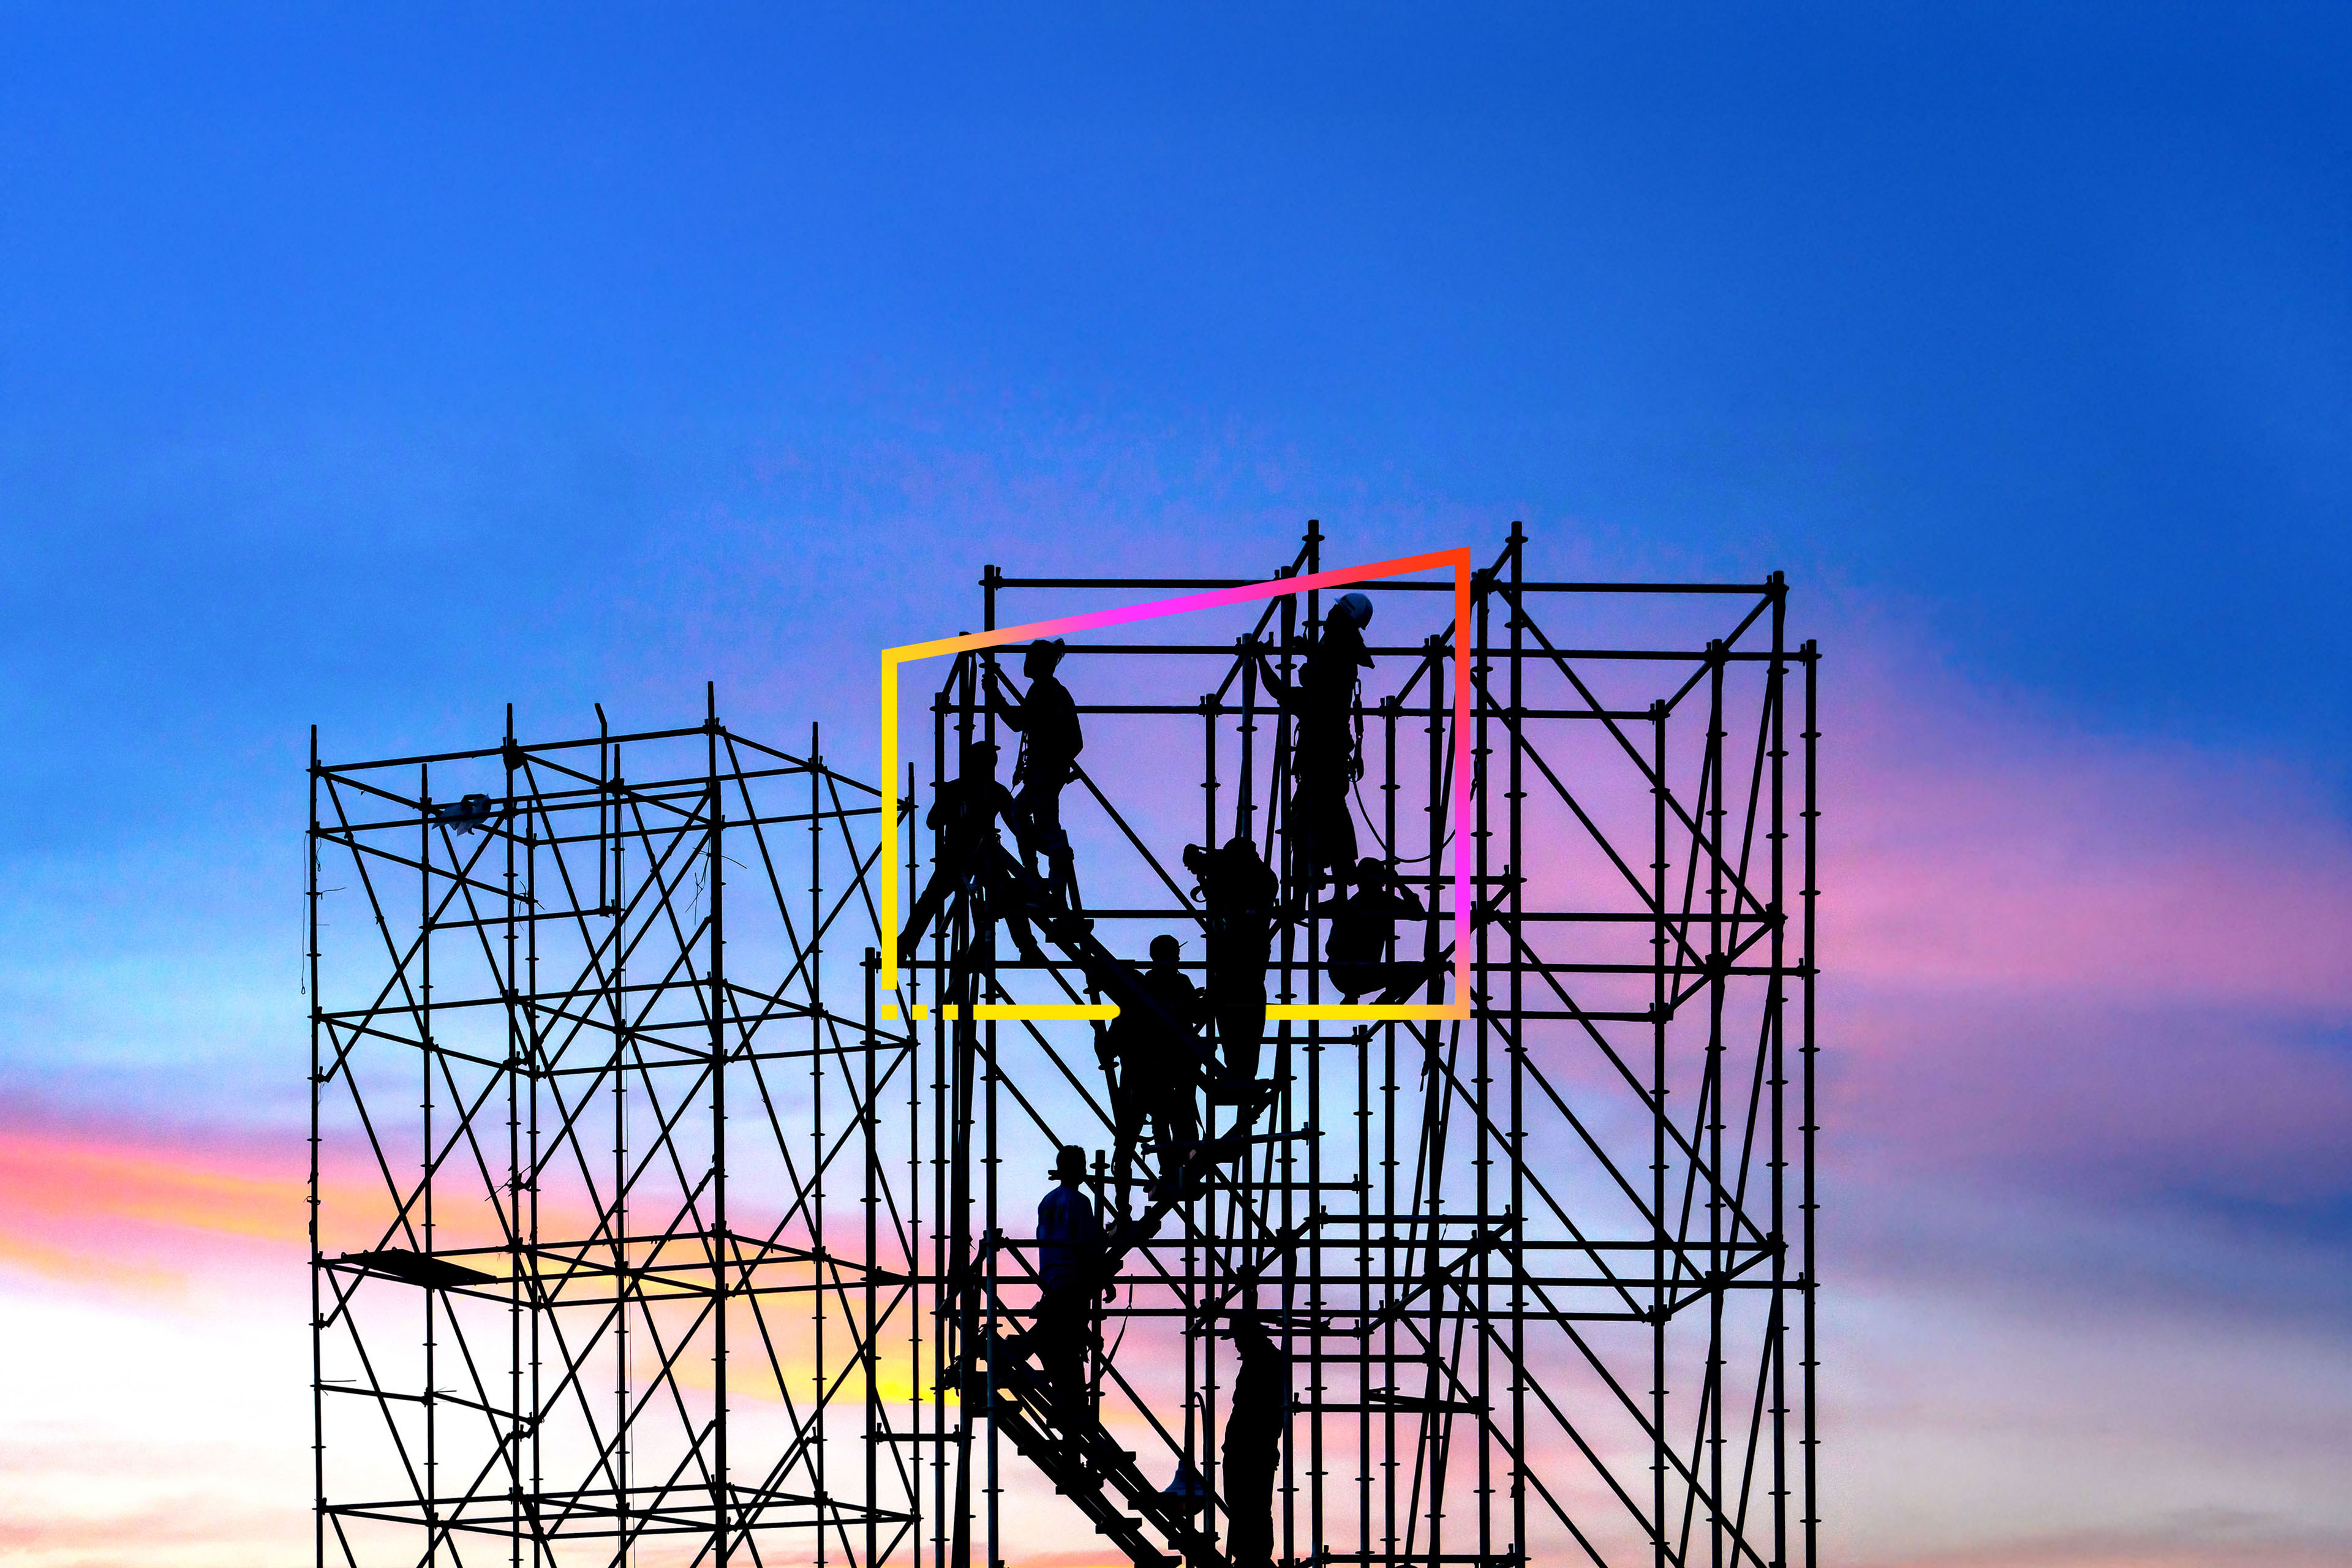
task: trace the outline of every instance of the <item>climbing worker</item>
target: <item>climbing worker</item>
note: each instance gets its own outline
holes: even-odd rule
[[[1032,962],[1042,961],[1014,891],[991,874],[991,858],[996,847],[993,827],[1001,817],[1022,840],[1027,826],[1017,803],[994,775],[1000,752],[994,742],[972,741],[963,749],[959,777],[940,784],[924,824],[939,833],[932,875],[917,900],[899,942],[900,963],[913,963],[924,932],[957,891],[970,892],[986,887],[998,893],[996,916],[1005,919],[1023,954]]]
[[[1058,1184],[1042,1199],[1037,1212],[1038,1268],[1042,1289],[1030,1337],[1047,1383],[1055,1421],[1066,1439],[1076,1440],[1089,1426],[1084,1355],[1092,1340],[1097,1291],[1102,1287],[1102,1226],[1092,1203],[1080,1185],[1086,1174],[1085,1152],[1078,1145],[1061,1146],[1051,1174]]]
[[[1134,1153],[1147,1117],[1156,1125],[1163,1176],[1180,1167],[1200,1138],[1193,1096],[1199,1067],[1195,1033],[1207,1016],[1202,997],[1179,966],[1181,945],[1175,936],[1160,935],[1150,943],[1150,965],[1139,979],[1141,989],[1180,1032],[1171,1039],[1157,1019],[1124,1011],[1097,1035],[1097,1058],[1112,1079],[1118,1213],[1127,1215]]]
[[[1063,639],[1038,639],[1028,646],[1022,670],[1031,686],[1018,707],[1007,704],[992,689],[989,705],[1002,721],[1024,737],[1013,780],[1028,829],[1024,858],[1033,875],[1040,851],[1047,858],[1049,889],[1069,907],[1077,907],[1072,851],[1060,817],[1060,793],[1074,776],[1085,739],[1074,699],[1055,673],[1067,648]]]
[[[1395,992],[1395,1000],[1429,977],[1437,967],[1428,961],[1390,962],[1387,957],[1398,919],[1424,919],[1427,913],[1419,900],[1398,884],[1390,868],[1381,859],[1366,856],[1356,867],[1356,890],[1331,905],[1324,942],[1326,973],[1344,998],[1351,1003],[1367,994],[1381,996]]]
[[[1206,938],[1205,975],[1209,1008],[1215,1020],[1229,1091],[1238,1093],[1255,1079],[1267,1005],[1266,977],[1276,913],[1280,893],[1279,881],[1248,837],[1237,835],[1220,848],[1188,845],[1182,853],[1185,866],[1194,872],[1205,911]]]
[[[1331,606],[1293,682],[1286,681],[1260,652],[1262,673],[1269,691],[1297,723],[1291,749],[1293,788],[1285,836],[1291,902],[1304,906],[1328,870],[1331,881],[1343,881],[1356,857],[1356,837],[1348,793],[1362,773],[1360,721],[1355,710],[1360,670],[1373,666],[1362,635],[1373,614],[1370,599],[1361,593],[1349,593]]]
[[[1272,1342],[1257,1311],[1245,1308],[1232,1313],[1230,1329],[1239,1357],[1222,1447],[1223,1479],[1229,1526],[1226,1557],[1230,1568],[1271,1568],[1274,1552],[1273,1494],[1291,1398],[1291,1356]]]

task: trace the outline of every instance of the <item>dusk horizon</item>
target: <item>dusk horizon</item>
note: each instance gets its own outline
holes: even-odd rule
[[[1245,9],[1087,16],[592,8],[333,17],[281,8],[8,14],[0,98],[0,451],[10,624],[0,1081],[0,1318],[23,1351],[0,1427],[0,1549],[33,1568],[289,1568],[313,1562],[308,763],[444,752],[554,741],[705,722],[884,787],[877,678],[885,651],[982,630],[984,575],[1265,583],[1315,544],[1324,569],[1462,552],[1549,584],[1785,584],[1786,648],[1818,647],[1820,1561],[1873,1568],[2319,1568],[2352,1549],[2352,654],[2337,633],[2352,576],[2352,159],[2345,21],[2319,6],[2218,15],[2002,6],[1926,18],[1831,5],[1775,14]],[[1128,836],[1172,858],[1194,833],[1201,786],[1133,734],[1093,717],[1087,763],[1134,786],[1129,823],[1071,807],[1081,881]],[[1111,1568],[1127,1561],[1051,1491],[1018,1499],[1015,1568]],[[1700,650],[1723,629],[1561,597],[1541,610],[1612,647],[1655,624]],[[1145,691],[1085,622],[1067,679],[1086,704]],[[1374,598],[1397,648],[1445,642],[1451,598]],[[1037,619],[1145,605],[1173,589],[1037,593]],[[364,1210],[380,1173],[331,1140],[320,1192]],[[834,973],[894,934],[854,912]],[[1547,817],[1534,869],[1585,877]],[[1264,595],[1200,609],[1229,645]],[[1053,1187],[1041,1163],[1004,1178],[1030,1208]],[[1147,1380],[1172,1364],[1146,1324],[1132,1362]],[[1432,764],[1428,811],[1470,789]]]

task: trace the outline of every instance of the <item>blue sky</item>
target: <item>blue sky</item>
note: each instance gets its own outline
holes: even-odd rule
[[[802,454],[807,482],[761,520],[817,527],[877,445],[971,452],[1009,483],[1115,452],[1151,472],[1090,476],[1135,501],[1380,515],[1454,506],[1587,531],[1604,551],[1678,550],[1702,571],[1776,566],[1887,595],[1969,668],[2121,725],[2285,747],[2344,781],[2346,658],[2326,613],[2346,574],[2347,243],[2352,239],[2341,25],[2322,9],[2201,21],[2183,12],[1968,8],[1931,21],[1858,6],[1734,18],[1691,11],[1497,12],[1472,25],[1402,10],[1125,13],[1086,20],[965,11],[806,13],[413,9],[369,25],[259,9],[16,15],[5,91],[5,474],[20,519],[10,564],[37,725],[115,702],[157,657],[320,712],[378,670],[375,639],[604,601],[645,574],[634,548],[726,489],[761,441]],[[154,606],[153,636],[89,645],[108,607]],[[317,622],[331,616],[359,670],[301,653]]]
[[[0,764],[1,1084],[18,1120],[276,1130],[293,1110],[300,761],[312,721],[342,756],[480,739],[509,700],[541,732],[697,712],[705,678],[745,729],[792,737],[821,719],[846,758],[869,757],[871,649],[972,622],[980,566],[1244,574],[1284,561],[1311,515],[1356,559],[1498,538],[1519,517],[1561,574],[1745,576],[1779,567],[1849,678],[1855,839],[1897,880],[2015,851],[2218,912],[2179,964],[2253,978],[2221,998],[2142,992],[2128,962],[2049,937],[2098,1020],[2053,1023],[2007,950],[1937,971],[2000,994],[2001,1039],[2080,1074],[2137,1075],[2127,1041],[2160,1037],[2159,1112],[2093,1138],[2109,1222],[2067,1207],[2082,1165],[1979,1139],[1926,1174],[1896,1159],[1861,1183],[1925,1181],[1958,1212],[2021,1180],[2051,1211],[2042,1270],[2085,1225],[2123,1254],[2177,1221],[2282,1293],[2291,1325],[2246,1352],[2350,1364],[2332,1312],[2352,1176],[2326,1124],[2274,1142],[2309,1180],[2246,1163],[2284,1089],[2215,1142],[2179,1131],[2242,1047],[2275,1084],[2343,1079],[2352,984],[2335,952],[2352,806],[2352,669],[2341,610],[2352,576],[2352,25],[2326,6],[1338,8],[406,7],[365,17],[302,7],[0,7]],[[1906,859],[1904,789],[1961,780],[1983,802],[1944,858]],[[1912,1026],[1937,1008],[1889,957],[1869,963],[1870,1036],[1977,1048]],[[1871,1561],[1955,1561],[1971,1536],[1884,1525]],[[1932,1322],[1889,1241],[1882,1323]],[[2291,975],[2263,967],[2279,907],[2315,954]],[[2101,910],[2029,879],[1983,908]],[[1855,1103],[1912,1128],[1895,1084],[1943,1081],[1903,1068]],[[2053,1502],[2041,1540],[2110,1541]],[[1982,1444],[2042,1419],[2018,1407],[1979,1423]],[[2320,1554],[2352,1537],[2289,1507]]]

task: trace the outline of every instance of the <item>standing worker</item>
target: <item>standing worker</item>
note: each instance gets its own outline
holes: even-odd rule
[[[1070,909],[1077,908],[1073,854],[1060,817],[1060,792],[1073,777],[1085,741],[1074,698],[1054,673],[1067,649],[1062,639],[1037,639],[1026,650],[1022,672],[1032,684],[1018,708],[1004,703],[992,687],[989,704],[1002,721],[1024,738],[1013,781],[1019,787],[1018,801],[1030,828],[1025,858],[1033,875],[1039,850],[1048,858],[1048,886]]]
[[[1205,978],[1209,1007],[1216,1022],[1229,1090],[1239,1096],[1255,1079],[1267,1006],[1266,979],[1275,917],[1280,896],[1279,880],[1246,836],[1236,836],[1221,848],[1187,845],[1183,863],[1195,873],[1205,912],[1206,940]]]
[[[1361,593],[1349,593],[1332,605],[1292,684],[1259,655],[1266,689],[1297,722],[1291,751],[1294,784],[1285,833],[1290,902],[1304,908],[1328,869],[1335,881],[1344,881],[1356,858],[1356,836],[1348,794],[1362,773],[1360,722],[1355,710],[1360,670],[1373,665],[1362,635],[1373,614],[1370,599]]]
[[[1088,1423],[1085,1352],[1090,1341],[1096,1293],[1101,1283],[1102,1226],[1092,1203],[1080,1185],[1086,1173],[1085,1151],[1075,1144],[1061,1147],[1052,1173],[1058,1184],[1039,1203],[1036,1226],[1041,1295],[1035,1311],[1032,1338],[1048,1388],[1055,1422],[1065,1439],[1077,1442]]]
[[[1222,1447],[1223,1479],[1229,1525],[1226,1557],[1230,1568],[1271,1568],[1274,1554],[1273,1495],[1291,1396],[1291,1357],[1269,1339],[1257,1311],[1246,1308],[1232,1314],[1231,1331],[1239,1357]]]
[[[1162,1176],[1181,1167],[1200,1136],[1193,1097],[1199,1064],[1194,1032],[1206,1016],[1206,1008],[1198,991],[1179,966],[1181,945],[1174,936],[1161,934],[1150,943],[1151,964],[1139,979],[1141,989],[1179,1031],[1171,1038],[1156,1019],[1123,1012],[1098,1035],[1097,1056],[1112,1080],[1118,1214],[1127,1215],[1134,1152],[1147,1117],[1157,1125]]]

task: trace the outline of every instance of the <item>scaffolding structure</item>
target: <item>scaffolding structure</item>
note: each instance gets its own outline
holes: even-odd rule
[[[807,755],[796,758],[726,728],[711,703],[694,728],[525,743],[511,732],[488,749],[337,765],[312,759],[310,868],[317,1559],[324,1563],[768,1562],[781,1532],[813,1557],[880,1561],[913,1512],[877,1465],[874,1326],[904,1304],[915,1258],[884,1197],[889,1136],[874,1108],[908,1091],[903,1062],[878,1046],[856,957],[870,942],[877,792]],[[827,974],[827,953],[846,943],[852,973]]]
[[[921,1568],[1081,1561],[1090,1524],[1108,1560],[1228,1568],[1217,1433],[1230,1411],[1232,1314],[1255,1307],[1295,1371],[1273,1521],[1276,1560],[1324,1563],[1813,1564],[1814,644],[1788,645],[1786,585],[1530,581],[1517,529],[1473,584],[1471,625],[1454,626],[1450,584],[1408,577],[1356,584],[1377,605],[1361,704],[1358,829],[1430,913],[1400,924],[1391,959],[1423,963],[1415,1001],[1452,1003],[1454,878],[1469,879],[1467,1016],[1376,1023],[1295,1015],[1266,1028],[1261,1094],[1205,1096],[1202,1142],[1171,1180],[1171,1151],[1146,1143],[1122,1173],[1093,1022],[1019,1014],[1102,1001],[1154,933],[1183,936],[1194,973],[1204,909],[1178,851],[1247,836],[1287,882],[1267,989],[1294,1015],[1337,999],[1322,956],[1328,905],[1285,856],[1296,726],[1258,675],[1294,671],[1330,595],[1293,593],[1140,643],[1081,638],[1067,652],[1087,749],[1065,800],[1084,901],[1034,921],[1037,956],[1015,951],[982,882],[957,895],[889,993],[878,986],[876,879],[919,888],[937,845],[919,810],[1022,698],[1013,649],[956,656],[931,688],[929,780],[909,768],[887,868],[871,785],[745,741],[709,712],[699,728],[311,769],[320,1563],[891,1563]],[[1086,1429],[1067,1432],[1029,1356],[1037,1296],[1034,1213],[1056,1147],[1089,1147],[1095,1204],[1146,1194],[1113,1241],[1121,1269],[1089,1342]],[[984,627],[1233,581],[1005,577],[982,577]],[[851,1004],[827,1008],[820,956],[862,952]],[[1475,702],[1460,734],[1442,694],[1466,657]],[[1318,574],[1326,540],[1313,528],[1277,577]],[[1469,770],[1466,820],[1454,820],[1454,769]]]

